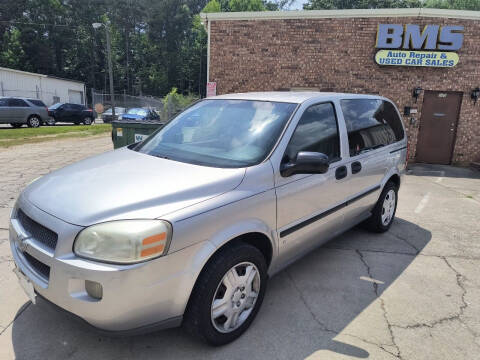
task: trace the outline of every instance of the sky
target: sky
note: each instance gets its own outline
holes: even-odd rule
[[[307,2],[307,0],[295,0],[295,2],[291,5],[290,9],[293,10],[301,10],[303,8],[303,4]]]

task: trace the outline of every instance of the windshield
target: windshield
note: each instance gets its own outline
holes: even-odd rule
[[[147,115],[147,111],[146,109],[138,108],[135,108],[128,110],[127,114],[133,114],[142,116],[146,116]]]
[[[134,150],[147,154],[179,161],[202,165],[218,167],[242,167],[254,165],[264,160],[267,155],[271,151],[297,104],[260,101],[232,100],[204,100],[192,106],[172,120],[163,128],[155,134],[137,146]]]
[[[64,104],[62,103],[56,103],[52,105],[48,108],[51,109],[56,109],[62,105]]]
[[[123,114],[125,111],[125,109],[121,107],[115,107],[115,111],[116,115],[121,114]],[[112,108],[110,108],[104,112],[104,114],[109,115],[113,114],[112,113]]]

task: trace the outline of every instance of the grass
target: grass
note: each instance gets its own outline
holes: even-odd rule
[[[30,143],[35,143],[59,139],[66,138],[92,136],[111,132],[111,124],[97,124],[89,126],[84,125],[68,126],[43,126],[39,128],[28,128],[10,129],[0,128],[0,148]]]

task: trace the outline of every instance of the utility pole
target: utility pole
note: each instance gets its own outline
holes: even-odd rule
[[[109,73],[110,93],[111,99],[112,115],[112,119],[115,119],[115,101],[114,96],[113,75],[112,58],[111,49],[110,28],[107,24],[101,23],[93,23],[92,25],[94,29],[97,29],[101,27],[101,26],[105,27],[106,33],[107,47],[108,69]]]

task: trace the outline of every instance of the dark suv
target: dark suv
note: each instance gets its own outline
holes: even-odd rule
[[[90,109],[85,106],[80,104],[64,103],[56,103],[48,108],[48,115],[52,117],[56,122],[66,122],[73,123],[77,125],[81,123],[86,125],[90,125],[94,122],[95,114],[92,109]]]
[[[43,123],[48,122],[49,118],[48,114],[48,110],[46,106],[41,100],[15,97],[0,97],[0,123],[9,123],[12,127],[17,128],[21,127],[24,123],[31,127],[37,128]]]

